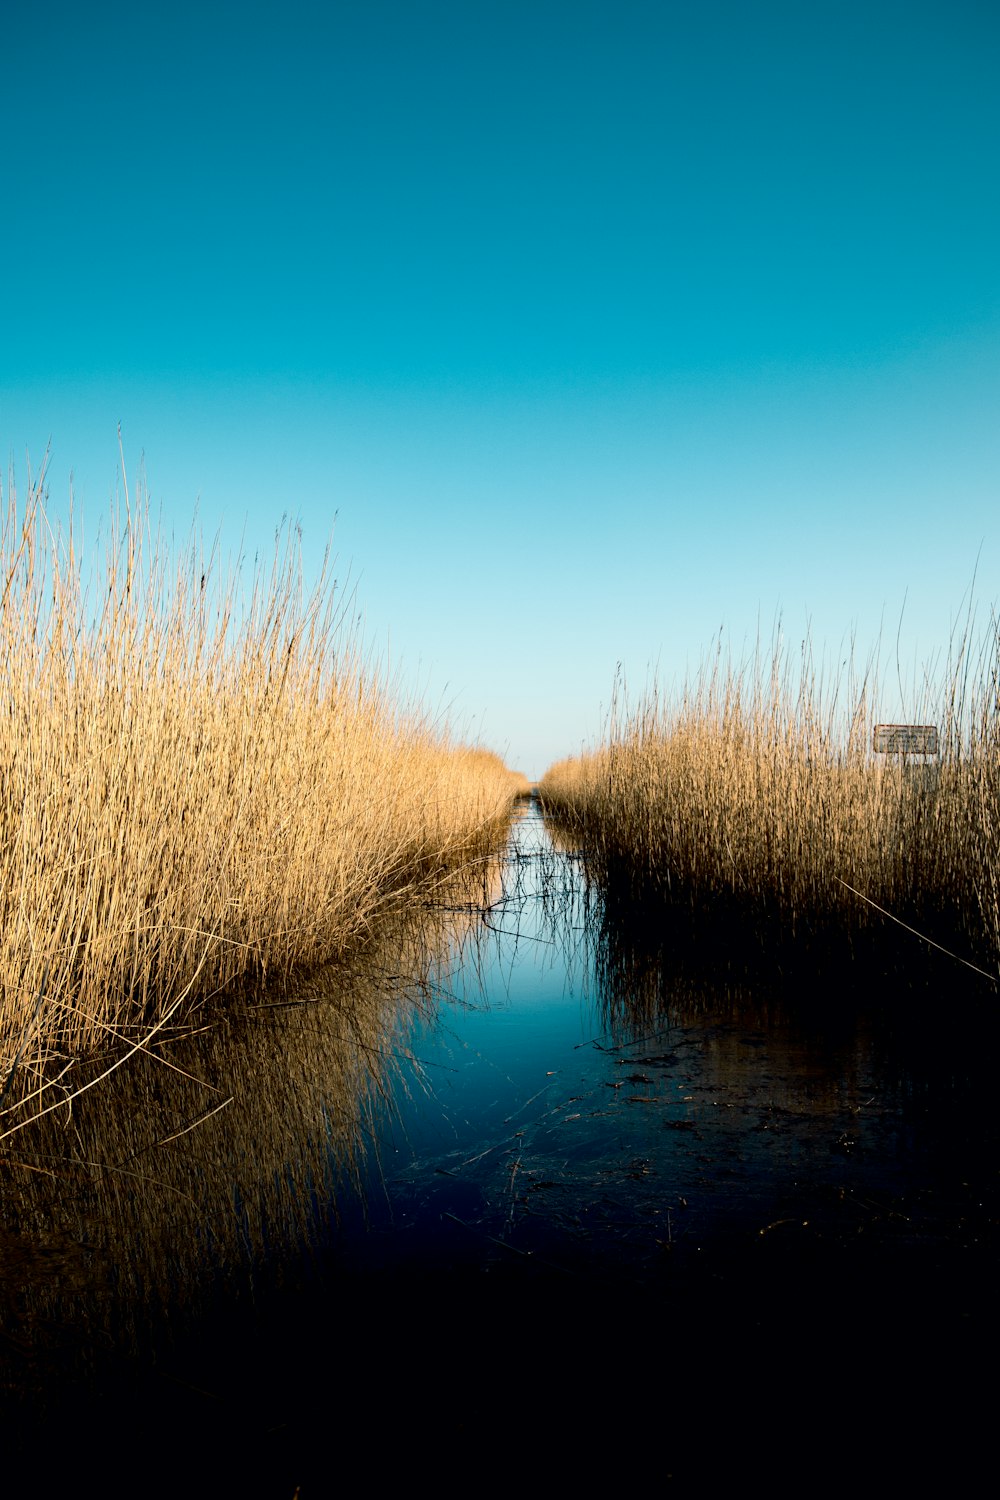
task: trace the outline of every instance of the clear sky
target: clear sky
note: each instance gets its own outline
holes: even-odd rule
[[[21,483],[51,442],[50,495],[99,516],[115,484],[118,421],[133,474],[143,453],[152,502],[182,534],[195,516],[228,545],[268,549],[284,513],[299,519],[310,558],[333,536],[341,573],[350,570],[372,645],[424,699],[531,775],[598,736],[618,663],[636,688],[655,665],[665,686],[679,682],[723,628],[736,650],[776,625],[838,658],[850,636],[864,655],[880,632],[908,665],[941,654],[974,576],[980,618],[988,618],[1000,587],[1000,18],[995,0],[701,0],[701,4],[620,0],[362,0],[346,4],[37,4],[5,8],[0,30],[4,226],[0,239],[0,441]]]

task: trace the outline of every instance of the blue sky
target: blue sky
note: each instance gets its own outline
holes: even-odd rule
[[[333,536],[342,574],[350,571],[371,645],[429,705],[533,775],[598,735],[618,663],[635,688],[655,665],[664,684],[679,683],[724,629],[735,650],[776,626],[841,660],[844,642],[901,654],[905,673],[943,653],[974,576],[979,617],[988,618],[1000,581],[1000,11],[985,0],[816,3],[386,3],[301,5],[21,7],[0,22],[4,230],[0,240],[0,440],[21,481],[51,443],[50,503],[64,505],[72,470],[77,506],[99,517],[115,484],[118,421],[133,475],[143,454],[151,499],[181,535],[195,517],[226,546],[268,549],[283,514],[300,521],[309,558]]]

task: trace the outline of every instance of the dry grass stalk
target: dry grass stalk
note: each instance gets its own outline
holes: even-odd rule
[[[994,621],[978,653],[963,639],[953,654],[940,694],[928,691],[915,718],[941,725],[941,760],[926,767],[872,754],[874,669],[824,690],[805,658],[801,672],[792,675],[780,653],[747,669],[707,671],[676,707],[664,705],[655,692],[632,711],[615,709],[602,748],[552,766],[538,788],[545,809],[570,823],[587,846],[590,869],[604,888],[629,901],[688,905],[697,916],[713,909],[770,941],[776,933],[807,943],[824,933],[852,933],[885,920],[871,902],[995,975],[1000,971],[1000,763],[998,759],[997,694],[1000,636]]]
[[[140,1036],[163,1021],[183,993],[186,1010],[230,987],[308,969],[343,954],[389,908],[427,891],[446,869],[479,856],[526,785],[489,752],[458,747],[394,699],[361,654],[326,564],[313,591],[303,589],[297,537],[286,531],[267,567],[256,565],[248,592],[194,541],[178,565],[151,526],[145,501],[115,510],[100,563],[85,577],[73,521],[57,536],[45,516],[43,473],[20,508],[12,479],[3,506],[0,558],[0,1091],[23,1066]]]

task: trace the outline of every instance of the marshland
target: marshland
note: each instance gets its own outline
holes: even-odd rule
[[[5,704],[0,732],[2,855],[0,940],[2,1135],[18,1130],[26,1117],[73,1094],[76,1058],[118,1046],[139,1048],[237,987],[291,982],[295,975],[340,957],[384,914],[428,897],[445,873],[472,863],[492,844],[524,782],[487,751],[457,745],[393,697],[352,638],[348,608],[324,568],[305,593],[299,545],[290,531],[278,539],[274,556],[230,576],[196,538],[176,556],[154,528],[143,496],[133,514],[127,488],[96,552],[84,565],[72,519],[57,535],[44,512],[44,473],[21,506],[11,484],[2,518],[0,632]]]
[[[702,1492],[977,1491],[993,1468],[998,1193],[998,531],[1000,9],[986,4],[549,4],[179,5],[14,6],[3,30],[6,224],[0,407],[0,1482],[10,1494],[318,1498],[349,1491]]]
[[[832,682],[815,669],[807,642],[793,663],[779,644],[740,663],[721,656],[671,702],[654,689],[635,705],[614,704],[604,743],[593,752],[553,764],[538,788],[544,807],[578,832],[594,879],[614,903],[678,917],[681,925],[714,926],[717,942],[739,965],[763,944],[820,966],[868,941],[885,949],[894,923],[910,933],[909,955],[925,957],[928,946],[951,949],[953,960],[995,987],[1000,977],[1000,907],[997,884],[1000,825],[1000,632],[994,619],[983,636],[972,640],[968,624],[956,637],[936,683],[926,675],[913,699],[911,718],[936,730],[934,755],[878,752],[879,701],[888,694],[877,656],[862,664],[847,660]]]
[[[59,1431],[38,1482],[56,1494],[100,1423],[148,1491],[195,1462],[212,1493],[329,1493],[328,1465],[351,1441],[416,1443],[444,1421],[453,1452],[472,1461],[518,1403],[548,1401],[565,1421],[580,1421],[579,1371],[599,1387],[610,1429],[675,1416],[670,1473],[702,1472],[707,1450],[680,1437],[705,1415],[706,1388],[756,1373],[739,1410],[761,1422],[763,1389],[782,1389],[797,1423],[822,1434],[833,1387],[809,1402],[788,1376],[835,1343],[860,1351],[852,1385],[867,1408],[839,1453],[849,1467],[874,1433],[875,1371],[920,1411],[944,1398],[921,1362],[929,1344],[965,1366],[985,1354],[996,1249],[996,1126],[992,1078],[1000,965],[997,895],[996,629],[959,641],[937,697],[926,685],[914,713],[941,728],[934,762],[875,755],[879,676],[871,665],[826,690],[807,666],[773,654],[706,673],[678,695],[616,700],[597,748],[552,766],[536,790],[481,746],[467,746],[406,701],[367,654],[329,567],[308,588],[294,531],[263,565],[190,541],[178,549],[126,487],[98,547],[49,519],[41,479],[22,501],[8,489],[3,535],[2,1027],[0,1290],[4,1442],[23,1457]]]

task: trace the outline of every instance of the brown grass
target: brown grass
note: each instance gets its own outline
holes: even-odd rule
[[[676,706],[663,703],[655,691],[634,709],[614,710],[603,745],[595,752],[553,765],[539,786],[544,808],[569,823],[586,847],[590,871],[605,891],[627,902],[685,908],[698,920],[715,913],[717,930],[741,943],[751,934],[768,946],[778,937],[804,945],[822,936],[882,932],[904,921],[995,976],[1000,968],[1000,766],[997,729],[998,633],[994,623],[979,650],[959,642],[939,693],[927,688],[913,719],[940,725],[942,749],[936,764],[909,764],[871,753],[877,691],[874,670],[833,684],[826,692],[808,666],[793,674],[779,653],[744,670],[729,668],[706,671]]]
[[[115,507],[105,543],[81,567],[78,528],[52,533],[40,478],[20,508],[12,479],[3,505],[0,574],[0,1094],[34,1062],[76,1054],[120,1038],[138,1038],[220,992],[266,978],[282,979],[343,955],[390,908],[427,895],[446,870],[478,857],[500,829],[523,782],[485,750],[461,748],[400,703],[361,652],[326,564],[313,591],[304,591],[297,537],[286,530],[266,566],[254,563],[248,588],[195,540],[179,560],[152,529],[146,503]]]

